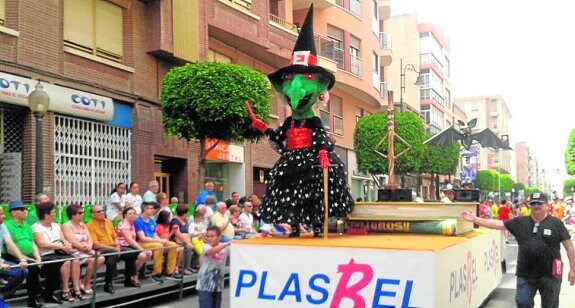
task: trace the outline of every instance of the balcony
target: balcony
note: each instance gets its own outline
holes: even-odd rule
[[[436,58],[434,54],[430,53],[420,54],[420,66],[429,65],[435,67],[435,69],[443,74],[444,72],[444,67],[442,63]]]
[[[317,51],[319,65],[333,72],[337,72],[338,69],[344,69],[344,53],[342,47],[342,42],[335,40],[316,34],[314,38]],[[329,66],[324,66],[326,64]]]
[[[314,3],[314,9],[319,9],[321,10],[327,8],[332,7],[336,5],[336,0],[293,0],[293,11],[297,10],[306,9],[306,10],[310,7],[311,3]]]
[[[270,24],[280,27],[289,31],[293,33],[298,34],[298,30],[297,26],[287,21],[286,21],[276,15],[270,14],[269,15]]]
[[[384,32],[380,32],[379,34],[380,50],[381,50],[380,57],[380,65],[383,66],[389,66],[392,62],[392,54],[393,56],[392,50],[391,37],[389,33]]]
[[[379,16],[380,20],[386,20],[390,18],[391,6],[391,1],[389,0],[378,0],[377,3],[379,12]]]

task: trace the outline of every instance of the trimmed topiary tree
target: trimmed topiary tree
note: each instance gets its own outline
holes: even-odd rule
[[[161,104],[165,130],[166,134],[187,140],[197,140],[200,144],[198,171],[199,178],[198,185],[201,189],[203,184],[204,172],[203,164],[207,153],[216,146],[217,142],[209,149],[205,149],[205,140],[212,139],[230,141],[258,140],[262,135],[251,127],[251,120],[243,102],[249,101],[255,114],[261,119],[267,121],[271,108],[270,104],[271,92],[268,81],[265,75],[252,69],[239,65],[215,62],[205,62],[203,63],[189,64],[171,69],[166,75],[162,82]]]
[[[387,135],[387,113],[375,113],[363,117],[356,123],[356,127],[354,135],[354,146],[356,153],[358,167],[358,171],[375,174],[386,174],[389,172],[388,165],[388,160],[375,152],[376,145]],[[418,172],[421,166],[422,160],[425,150],[423,143],[426,137],[423,125],[419,117],[413,113],[403,112],[395,113],[395,133],[405,140],[411,145],[411,149],[403,155],[395,160],[395,169],[397,174],[404,174],[412,172]],[[408,147],[396,137],[394,140],[394,151],[396,155]],[[381,153],[387,155],[387,139],[376,149]]]
[[[570,175],[575,175],[575,129],[573,129],[570,133],[568,138],[567,145],[565,152],[565,162],[566,172]]]

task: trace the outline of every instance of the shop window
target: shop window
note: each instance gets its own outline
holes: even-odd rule
[[[64,5],[64,45],[99,57],[121,63],[123,56],[123,12],[122,8],[107,1],[91,0],[65,0]]]
[[[54,200],[56,204],[68,204],[72,203],[91,204],[107,204],[112,189],[116,184],[121,182],[128,183],[131,178],[131,130],[126,128],[108,125],[97,122],[56,115],[54,125]]]
[[[5,203],[10,201],[22,199],[22,159],[23,141],[24,113],[17,111],[0,111],[0,202]]]

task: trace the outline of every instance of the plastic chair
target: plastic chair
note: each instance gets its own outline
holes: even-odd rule
[[[170,204],[169,207],[171,212],[174,217],[176,216],[176,209],[178,205],[179,204]]]
[[[195,204],[188,204],[188,217],[186,218],[190,219],[189,218],[194,216],[196,207],[195,208]]]
[[[59,219],[58,223],[63,224],[69,220],[68,215],[67,217],[66,211],[69,206],[70,205],[64,205],[61,207],[61,211],[58,217]]]
[[[40,220],[38,218],[35,205],[25,205],[25,207],[27,210],[27,216],[26,221],[31,225]]]
[[[115,219],[112,221],[114,228],[114,229],[118,226],[121,221],[121,219]]]
[[[92,205],[84,205],[83,208],[84,213],[83,216],[83,223],[85,223],[85,224],[91,221],[92,217]]]
[[[2,205],[3,212],[5,216],[5,221],[11,220],[12,219],[10,214],[9,211],[9,205],[7,204],[2,204],[1,207]]]

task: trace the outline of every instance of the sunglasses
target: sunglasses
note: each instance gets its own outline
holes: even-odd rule
[[[99,211],[95,211],[94,213],[103,213],[103,210],[97,210]]]

